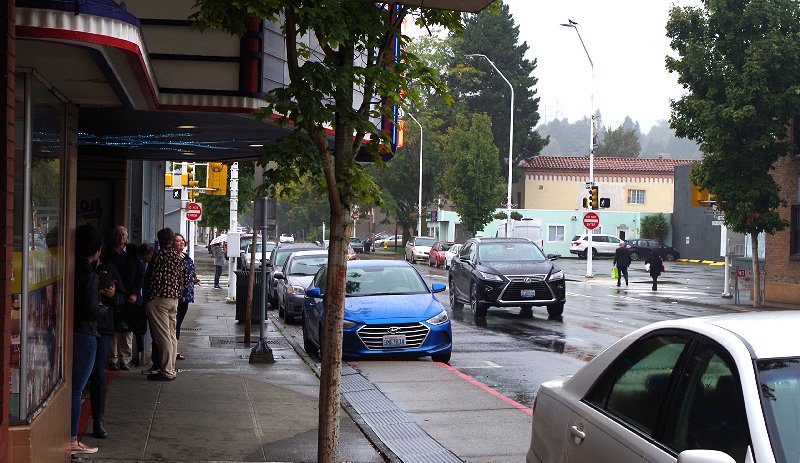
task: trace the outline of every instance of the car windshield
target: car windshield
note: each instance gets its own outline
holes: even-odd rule
[[[783,463],[800,461],[800,441],[796,438],[800,431],[800,383],[800,358],[760,360],[756,362],[758,372],[758,380],[762,406],[767,422],[768,431],[777,462]]]
[[[432,238],[416,238],[415,242],[415,246],[432,246],[436,243],[436,239]]]
[[[572,239],[571,241],[580,241],[581,239],[581,235],[575,235]]]
[[[285,262],[290,254],[297,249],[292,249],[290,250],[279,250],[274,252],[275,256],[271,260],[275,267],[281,267]]]
[[[498,243],[481,243],[478,252],[478,256],[481,261],[488,262],[536,261],[542,261],[546,260],[545,256],[537,246],[530,242],[502,242]]]
[[[440,250],[442,251],[446,251],[450,249],[453,245],[453,244],[444,243],[440,243]]]
[[[267,253],[271,253],[271,251],[275,248],[276,244],[276,243],[271,242],[267,242],[266,245],[266,249]],[[256,246],[256,252],[257,254],[262,252],[262,243],[257,243]],[[248,246],[248,253],[250,250],[250,246]]]
[[[316,274],[319,269],[319,267],[327,263],[327,255],[320,255],[316,256],[299,256],[292,260],[288,273],[291,275],[299,275],[312,276]]]
[[[400,267],[380,267],[348,268],[345,291],[347,297],[382,295],[411,294],[420,294],[428,292],[428,288],[415,269],[409,266]]]

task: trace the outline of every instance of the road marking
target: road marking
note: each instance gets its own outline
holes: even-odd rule
[[[465,366],[460,368],[469,369],[475,369],[496,368],[503,368],[502,366],[493,362],[489,361],[482,361],[487,365],[479,366]]]
[[[643,302],[647,302],[643,299],[639,299],[628,296],[610,295],[610,297],[612,297],[630,301]]]
[[[590,295],[586,295],[578,293],[566,292],[566,295],[573,296],[579,296],[589,298],[593,297]]]
[[[469,383],[496,397],[506,403],[532,416],[533,410],[527,406],[517,402],[510,398],[475,379],[447,364],[441,363],[436,363],[441,367],[460,377]]]

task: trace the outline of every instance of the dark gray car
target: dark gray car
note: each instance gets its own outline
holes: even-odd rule
[[[302,314],[305,291],[321,266],[327,264],[328,256],[327,250],[299,250],[291,253],[281,269],[276,269],[273,274],[276,282],[276,286],[279,314],[287,324],[291,323]]]
[[[314,243],[279,243],[273,250],[270,259],[267,280],[267,294],[270,305],[273,309],[278,309],[278,301],[276,289],[276,281],[273,274],[274,269],[281,269],[291,253],[300,250],[321,250],[320,246]]]

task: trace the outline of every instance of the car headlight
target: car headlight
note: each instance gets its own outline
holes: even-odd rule
[[[559,271],[552,273],[551,274],[548,278],[548,280],[555,280],[564,279],[564,274],[563,270],[559,270]]]
[[[349,329],[354,327],[357,326],[357,323],[349,320],[344,319],[346,320],[343,320],[343,329]]]
[[[479,273],[482,279],[490,281],[502,282],[504,280],[498,275],[497,275],[481,271],[479,271]]]
[[[287,293],[290,294],[299,295],[303,295],[305,291],[304,287],[297,285],[289,285],[287,288]]]
[[[449,318],[446,311],[444,309],[443,311],[433,317],[429,318],[426,322],[433,325],[438,325],[446,322],[450,319]]]

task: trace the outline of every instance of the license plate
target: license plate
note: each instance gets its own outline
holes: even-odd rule
[[[406,344],[406,336],[401,334],[402,335],[383,335],[383,347],[404,347]]]
[[[526,289],[522,289],[524,290],[521,290],[521,297],[526,298],[531,298],[535,297],[535,290]]]

